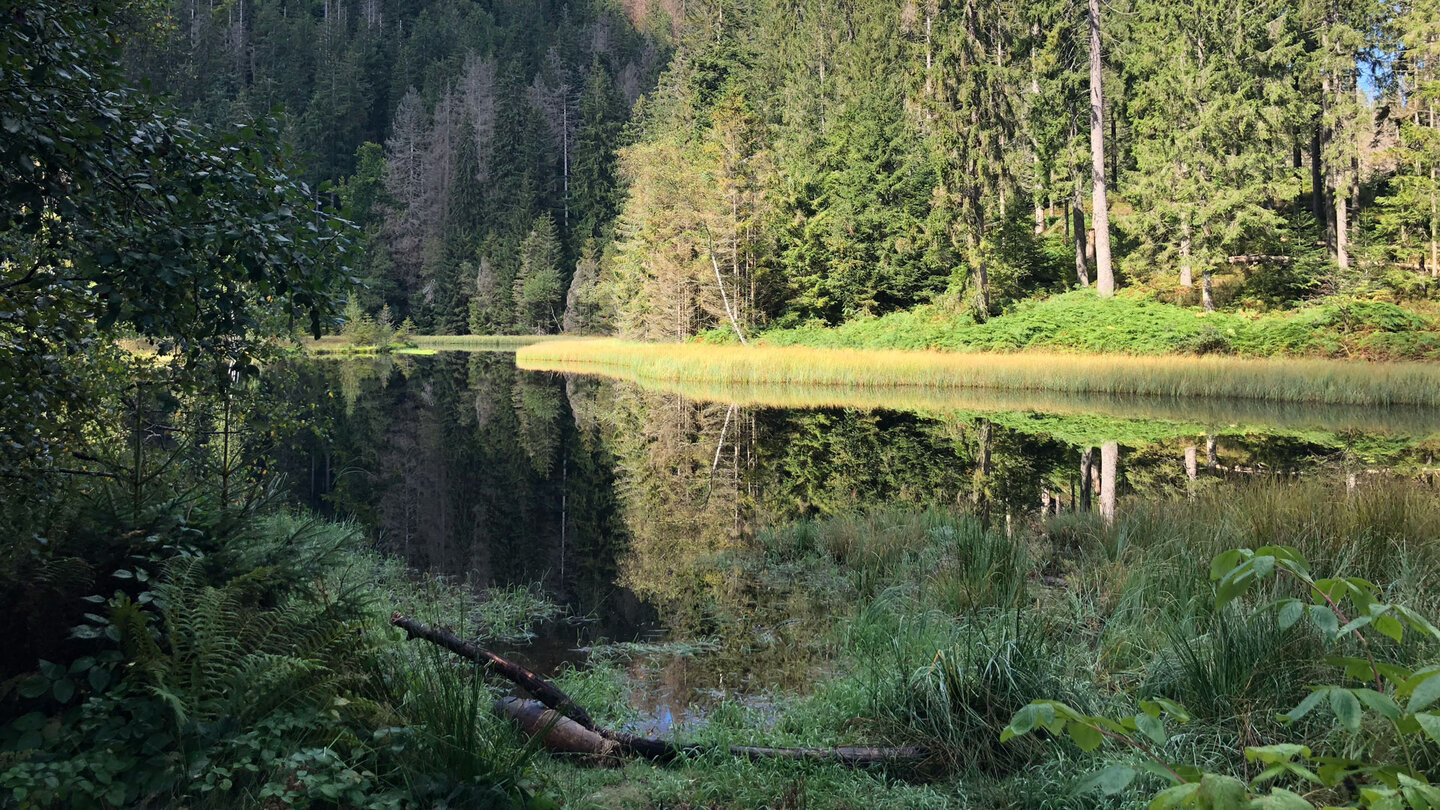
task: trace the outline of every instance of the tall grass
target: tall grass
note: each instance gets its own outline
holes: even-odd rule
[[[488,350],[511,351],[524,346],[559,340],[578,340],[574,337],[557,335],[417,335],[410,339],[420,349],[456,351],[471,350]]]
[[[518,349],[516,364],[525,369],[599,373],[652,382],[749,383],[814,386],[978,388],[1188,398],[1223,398],[1353,405],[1440,405],[1440,366],[1423,363],[1382,363],[1206,357],[1050,354],[951,353],[763,346],[715,346],[696,344],[646,344],[609,339],[551,341]]]

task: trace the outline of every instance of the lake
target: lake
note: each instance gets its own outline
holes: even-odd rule
[[[1430,410],[1261,404],[1253,401],[1149,399],[912,388],[902,390],[739,386],[651,386],[598,376],[521,370],[506,352],[444,352],[430,356],[306,361],[286,375],[289,396],[310,411],[277,462],[296,500],[326,515],[353,517],[415,569],[468,580],[476,587],[530,587],[567,609],[568,618],[541,626],[529,642],[498,645],[543,673],[599,655],[632,675],[633,730],[665,734],[676,724],[697,723],[719,698],[739,696],[761,713],[776,690],[803,690],[834,666],[829,628],[838,609],[824,585],[764,565],[768,533],[803,521],[938,510],[962,511],[1002,528],[1087,510],[1122,510],[1139,499],[1179,499],[1262,480],[1330,479],[1352,488],[1379,477],[1432,477],[1440,427]]]

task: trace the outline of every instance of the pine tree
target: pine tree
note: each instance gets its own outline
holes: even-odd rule
[[[1250,14],[1238,14],[1226,7],[1153,4],[1142,8],[1133,19],[1127,73],[1130,82],[1136,164],[1131,195],[1140,209],[1126,223],[1142,240],[1142,256],[1178,267],[1182,286],[1191,284],[1191,267],[1200,267],[1205,307],[1213,308],[1211,276],[1233,254],[1272,254],[1282,249],[1280,240],[1287,227],[1284,202],[1292,197],[1297,182],[1287,154],[1291,133],[1310,117],[1296,90],[1292,69],[1301,49],[1287,28],[1271,23],[1284,11],[1283,2],[1272,2]]]
[[[1440,276],[1440,88],[1440,6],[1421,0],[1412,0],[1404,5],[1394,21],[1394,39],[1399,46],[1391,68],[1386,97],[1390,117],[1396,121],[1396,142],[1390,153],[1396,169],[1389,181],[1389,193],[1376,200],[1382,208],[1378,221],[1380,233],[1392,246],[1393,259],[1426,271],[1432,276]]]
[[[575,221],[570,233],[571,244],[577,246],[605,231],[616,216],[618,189],[615,173],[615,162],[624,108],[605,65],[598,58],[592,60],[575,115],[579,121],[570,176],[568,206]]]
[[[560,267],[561,252],[562,248],[555,221],[548,212],[536,219],[532,228],[521,244],[519,254],[519,268],[512,285],[517,327],[523,331],[542,333],[560,329],[561,310],[566,290]]]

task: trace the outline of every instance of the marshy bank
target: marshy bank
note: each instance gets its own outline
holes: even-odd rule
[[[1270,616],[1248,617],[1252,604],[1215,611],[1207,561],[1224,550],[1280,542],[1300,547],[1321,575],[1363,576],[1380,585],[1387,600],[1436,616],[1440,609],[1440,510],[1433,485],[1394,479],[1348,490],[1330,485],[1259,482],[1194,498],[1130,504],[1111,525],[1092,515],[1064,515],[1008,527],[946,510],[883,510],[863,515],[803,521],[760,531],[751,543],[695,561],[695,569],[675,574],[710,583],[684,610],[700,610],[720,627],[756,602],[789,604],[792,624],[764,628],[805,651],[824,675],[805,688],[774,690],[760,710],[740,694],[720,701],[681,739],[711,744],[840,745],[861,739],[930,747],[936,757],[921,767],[857,770],[805,763],[746,762],[716,755],[660,768],[636,761],[612,771],[542,756],[539,767],[567,807],[1141,807],[1163,783],[1146,778],[1114,798],[1074,792],[1080,778],[1112,762],[1135,760],[1119,746],[1084,752],[1067,743],[1021,739],[1001,743],[998,730],[1031,699],[1058,699],[1089,712],[1126,714],[1143,698],[1165,697],[1187,706],[1194,718],[1162,753],[1170,759],[1248,778],[1260,769],[1242,756],[1243,747],[1300,741],[1364,747],[1383,743],[1383,728],[1352,737],[1321,724],[1288,725],[1275,718],[1301,701],[1326,668],[1326,646],[1305,627],[1278,628]],[[571,670],[560,681],[612,723],[634,717],[625,701],[624,668],[603,665]],[[1386,652],[1395,662],[1428,663],[1440,652],[1433,643],[1415,641]],[[1415,753],[1421,763],[1440,763],[1440,748],[1430,742]]]
[[[650,344],[609,339],[555,340],[518,349],[515,360],[521,368],[617,376],[648,383],[727,383],[874,388],[932,387],[941,389],[968,388],[1181,398],[1230,399],[1370,406],[1440,406],[1440,365],[1414,362],[1380,363],[1307,359],[1268,359],[1219,356],[1164,356],[912,351],[764,346],[719,346],[703,344]]]

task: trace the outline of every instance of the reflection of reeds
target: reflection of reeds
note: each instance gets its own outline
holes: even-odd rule
[[[1363,405],[1440,405],[1440,365],[1421,363],[1374,363],[1291,359],[1014,353],[954,353],[757,346],[745,347],[690,344],[645,344],[606,339],[549,341],[518,350],[516,363],[527,369],[616,374],[654,382],[722,383],[734,382],[810,386],[977,388],[1056,392],[1198,398],[1235,398],[1265,401]]]

